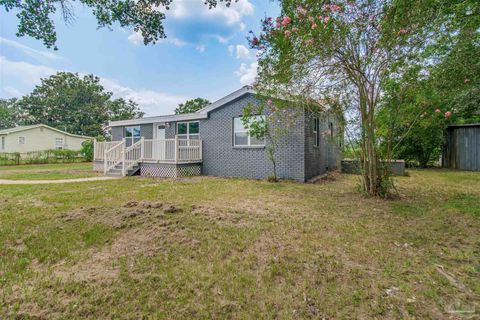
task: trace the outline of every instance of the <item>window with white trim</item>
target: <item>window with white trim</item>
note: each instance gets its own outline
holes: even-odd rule
[[[24,145],[25,143],[25,137],[19,137],[18,140],[19,145]]]
[[[64,149],[64,142],[63,138],[55,138],[55,149],[62,150],[60,149]]]
[[[244,146],[248,147],[251,146],[258,147],[265,146],[265,137],[261,138],[260,139],[249,135],[247,130],[244,126],[241,120],[241,117],[235,117],[233,120],[233,142],[234,146],[242,147]],[[254,117],[253,115],[252,120],[265,119],[265,115],[259,115]]]
[[[192,121],[188,122],[178,122],[176,128],[177,126],[177,135],[179,139],[198,139],[200,138],[199,129],[199,121]]]
[[[131,145],[141,139],[141,131],[140,126],[135,126],[133,127],[126,127],[125,130],[125,137],[127,144],[127,145]]]
[[[317,117],[313,119],[313,131],[315,140],[314,141],[314,146],[316,146],[316,147],[320,146],[320,122],[318,117]]]

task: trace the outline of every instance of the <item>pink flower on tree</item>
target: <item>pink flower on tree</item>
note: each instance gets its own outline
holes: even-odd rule
[[[324,18],[324,23],[327,24],[329,22],[330,18],[329,16],[328,16]]]
[[[298,28],[294,27],[293,26],[292,31],[294,33],[296,33],[300,30]]]
[[[403,28],[399,30],[398,34],[404,34],[408,33],[408,30],[404,28]]]
[[[303,6],[299,5],[298,7],[297,5],[297,13],[300,15],[304,15],[308,12],[307,11]]]
[[[283,19],[282,24],[282,26],[286,26],[287,25],[291,22],[291,18],[288,16],[287,16]]]
[[[290,36],[291,32],[290,30],[285,30],[284,33],[287,38]]]
[[[276,20],[276,28],[280,28],[281,26],[282,21],[280,17],[277,17]]]
[[[309,45],[313,45],[314,42],[313,39],[307,39],[305,42],[305,44]]]
[[[259,45],[258,44],[259,42],[257,37],[253,37],[252,41],[251,42],[253,46]]]
[[[273,104],[273,101],[270,99],[267,100],[267,105],[270,106]]]
[[[445,114],[445,118],[450,118],[448,117],[452,116],[452,112],[450,111],[446,111],[448,112],[445,112],[444,116]]]
[[[311,26],[312,31],[313,30],[317,28],[317,24],[315,23],[314,22]]]
[[[441,110],[437,108],[435,111],[435,113],[440,113],[441,111]]]

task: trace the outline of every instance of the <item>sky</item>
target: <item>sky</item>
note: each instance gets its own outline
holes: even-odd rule
[[[41,79],[60,71],[76,72],[82,75],[92,73],[101,78],[102,85],[109,91],[113,92],[115,98],[133,99],[148,116],[160,115],[172,113],[176,106],[188,99],[199,97],[206,98],[213,102],[245,85],[252,83],[255,77],[257,64],[254,50],[250,50],[246,39],[249,30],[259,31],[260,20],[266,16],[277,16],[279,12],[278,2],[267,0],[239,0],[227,8],[222,2],[216,8],[209,10],[202,0],[174,0],[167,13],[164,22],[167,37],[154,45],[144,45],[141,35],[117,25],[99,29],[90,9],[79,4],[75,4],[75,20],[67,26],[60,18],[56,19],[57,43],[58,50],[48,49],[37,39],[16,36],[18,21],[14,12],[7,13],[0,7],[0,98],[20,97],[31,92]]]

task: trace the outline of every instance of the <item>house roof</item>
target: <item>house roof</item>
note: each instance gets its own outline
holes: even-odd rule
[[[480,123],[474,123],[472,124],[453,124],[448,126],[448,128],[465,127],[480,127]]]
[[[7,135],[12,133],[24,131],[41,127],[47,128],[49,129],[69,136],[83,138],[92,139],[92,137],[85,136],[73,134],[54,128],[47,125],[41,124],[36,124],[38,125],[19,126],[12,128],[0,130],[0,135]]]
[[[216,109],[221,107],[230,102],[242,96],[247,93],[255,94],[256,92],[248,86],[245,86],[240,89],[235,91],[224,97],[193,113],[180,114],[176,115],[167,115],[148,117],[137,119],[114,121],[109,122],[109,126],[114,127],[114,126],[137,125],[154,123],[159,122],[171,122],[184,121],[204,119],[208,118],[208,113]]]

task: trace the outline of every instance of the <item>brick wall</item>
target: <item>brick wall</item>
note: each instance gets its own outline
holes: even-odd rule
[[[324,174],[328,170],[338,169],[341,158],[341,147],[339,144],[339,139],[343,142],[342,133],[337,122],[333,116],[324,113],[322,114],[315,114],[307,110],[305,113],[305,179],[307,180],[318,175]],[[319,146],[315,146],[314,118],[318,116],[320,123],[320,140]],[[333,137],[330,133],[330,122],[333,126]]]
[[[242,115],[244,107],[250,103],[254,104],[259,103],[253,94],[248,94],[211,112],[208,119],[200,120],[200,135],[203,141],[203,174],[217,176],[226,176],[245,177],[257,179],[264,179],[273,173],[271,161],[267,159],[266,148],[249,148],[233,147],[233,118]],[[303,156],[304,146],[303,138],[304,130],[303,112],[292,131],[280,141],[277,153],[277,171],[280,178],[304,181],[304,160]]]

